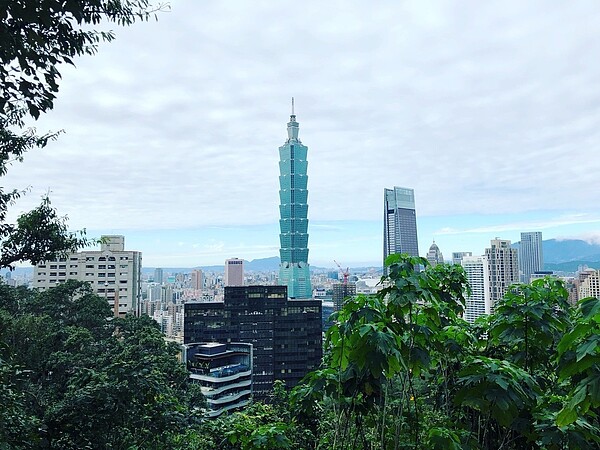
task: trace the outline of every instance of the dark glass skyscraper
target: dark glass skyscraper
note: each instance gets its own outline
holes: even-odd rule
[[[392,189],[384,189],[384,243],[383,256],[384,262],[389,255],[399,253],[406,253],[412,256],[419,256],[417,235],[416,214],[415,208],[414,189],[399,187],[395,187]]]
[[[312,298],[312,293],[308,260],[308,221],[307,216],[308,208],[307,199],[308,195],[307,184],[307,154],[308,148],[298,139],[299,125],[294,114],[292,102],[292,114],[287,125],[288,138],[283,146],[279,147],[280,187],[279,193],[280,199],[280,259],[279,284],[287,286],[289,298]]]
[[[213,342],[227,343],[234,342],[249,343],[253,345],[253,387],[255,399],[265,399],[269,395],[275,380],[283,380],[288,388],[295,387],[308,372],[317,368],[321,362],[322,354],[322,308],[320,300],[304,299],[287,300],[287,290],[285,286],[244,286],[242,287],[224,287],[224,302],[189,302],[184,304],[184,343]]]

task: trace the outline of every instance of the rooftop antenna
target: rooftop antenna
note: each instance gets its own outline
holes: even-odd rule
[[[294,97],[292,97],[292,115],[296,114],[294,112]]]

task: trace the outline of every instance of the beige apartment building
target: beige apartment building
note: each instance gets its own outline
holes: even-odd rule
[[[124,236],[119,235],[101,236],[102,241],[100,250],[79,252],[70,254],[52,261],[41,262],[34,267],[33,287],[42,290],[50,289],[58,284],[70,279],[89,282],[95,293],[105,298],[116,313],[115,301],[118,296],[118,314],[134,313],[138,316],[141,297],[141,278],[142,256],[141,252],[135,251],[125,251],[124,246]]]
[[[600,298],[600,270],[588,269],[579,273],[578,294],[578,299],[580,300],[589,297],[593,297]]]

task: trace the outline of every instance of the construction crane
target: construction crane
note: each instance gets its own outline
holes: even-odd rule
[[[343,284],[347,284],[350,273],[349,272],[349,268],[347,267],[345,271],[344,271],[339,263],[335,260],[334,261],[335,263],[338,267],[343,276]]]

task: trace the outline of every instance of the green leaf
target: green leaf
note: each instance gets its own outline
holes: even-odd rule
[[[599,336],[594,336],[583,343],[577,347],[576,353],[578,362],[587,355],[594,355],[598,346],[598,340]]]
[[[562,427],[569,425],[575,422],[578,417],[576,412],[572,409],[566,407],[561,410],[557,416],[556,421],[557,426]]]
[[[579,302],[579,308],[581,312],[584,319],[588,320],[593,318],[600,313],[600,300],[594,297],[589,297],[584,299]]]
[[[592,327],[590,324],[579,323],[575,327],[571,332],[565,334],[559,343],[557,348],[559,357],[566,351],[569,350],[574,342],[581,337],[588,333]]]

